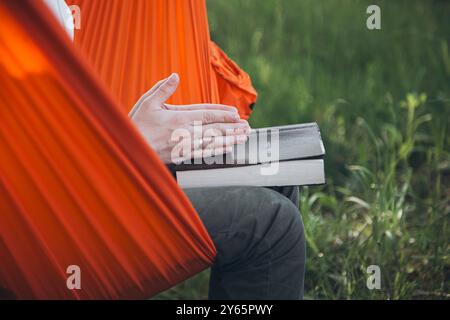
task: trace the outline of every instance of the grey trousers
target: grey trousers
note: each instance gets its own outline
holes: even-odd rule
[[[303,224],[298,208],[298,187],[265,188],[255,187],[223,187],[219,188],[202,188],[185,190],[203,222],[217,249],[216,261],[212,267],[209,288],[209,299],[301,299],[303,295],[304,274],[305,266],[305,242]]]

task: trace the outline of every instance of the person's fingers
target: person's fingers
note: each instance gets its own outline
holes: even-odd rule
[[[167,78],[159,81],[148,91],[138,100],[129,113],[129,117],[132,118],[133,118],[136,113],[137,113],[141,106],[144,101],[160,87],[163,82],[167,80]]]
[[[236,144],[242,144],[246,142],[248,138],[246,135],[228,135],[230,136],[209,137],[205,137],[205,138],[201,140],[201,146],[197,145],[194,146],[197,147],[201,147],[204,149],[214,149],[219,147],[223,147],[232,146]]]
[[[248,135],[232,135],[230,136],[223,136],[209,137],[205,137],[201,139],[184,139],[178,142],[177,146],[182,152],[188,150],[192,153],[201,150],[210,150],[219,148],[223,147],[224,148],[231,147],[237,144],[244,144],[248,139]],[[183,154],[179,154],[177,156],[183,156]]]
[[[222,135],[245,134],[250,134],[250,127],[247,121],[242,120],[236,123],[216,123],[204,125],[203,124],[202,129],[205,135],[217,136]]]
[[[233,150],[232,146],[221,146],[216,148],[210,149],[198,149],[194,150],[187,154],[183,154],[178,156],[177,158],[171,159],[172,163],[179,164],[187,160],[193,159],[206,158],[213,156],[217,156],[229,153],[231,153]]]
[[[146,98],[155,92],[161,85],[161,84],[165,82],[168,78],[164,78],[166,79],[163,79],[159,81],[148,91],[142,96]]]
[[[176,90],[178,86],[179,82],[179,78],[178,74],[174,73],[160,84],[156,90],[150,95],[146,98],[151,100],[151,105],[153,106],[157,106],[159,109],[163,104],[163,103],[169,99]]]
[[[193,110],[191,111],[180,112],[180,116],[186,117],[186,118],[193,122],[198,121],[203,124],[220,123],[236,123],[240,121],[239,113],[234,112],[219,110]]]
[[[187,150],[188,149],[192,150],[205,149],[212,149],[223,146],[232,146],[236,144],[242,144],[246,142],[248,138],[248,136],[244,134],[237,134],[239,135],[217,136],[207,136],[203,138],[199,139],[184,139],[178,142],[177,141],[177,146],[183,150]]]
[[[209,149],[197,149],[192,152],[192,157],[193,159],[206,158],[214,156],[217,156],[229,153],[233,150],[232,146],[220,146],[215,148]]]
[[[233,112],[237,112],[237,110],[235,107],[221,104],[201,104],[179,105],[173,105],[165,103],[164,106],[165,106],[167,110],[178,111],[183,111],[204,110],[220,110]]]

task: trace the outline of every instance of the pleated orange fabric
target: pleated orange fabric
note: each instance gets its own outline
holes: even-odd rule
[[[137,100],[158,81],[175,72],[179,73],[181,80],[180,86],[170,102],[175,104],[206,103],[220,103],[236,106],[242,118],[247,119],[250,115],[257,96],[249,75],[241,69],[216,45],[210,39],[205,0],[67,0],[67,3],[78,5],[81,11],[80,29],[75,32],[75,44],[82,49],[98,73],[110,89],[125,112],[129,111]]]
[[[215,257],[215,248],[205,229],[189,201],[158,157],[148,146],[83,60],[42,1],[28,0],[1,0],[0,5],[0,167],[1,173],[0,196],[0,296],[24,299],[87,299],[146,298],[179,282],[209,266]],[[79,266],[81,290],[68,288],[67,279],[72,280],[67,272],[69,266]]]

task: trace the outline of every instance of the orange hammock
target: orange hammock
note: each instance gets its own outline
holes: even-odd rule
[[[1,173],[0,196],[0,297],[13,297],[21,299],[79,299],[146,298],[208,267],[214,259],[215,249],[205,229],[188,200],[158,157],[147,145],[84,62],[77,54],[64,32],[43,3],[35,0],[1,0],[0,5],[0,163]],[[80,289],[69,289],[66,282],[72,275],[66,271],[73,265],[80,267]]]
[[[184,104],[204,102],[229,104],[238,107],[241,117],[247,119],[251,113],[251,108],[256,100],[256,93],[252,86],[250,77],[223,53],[210,39],[205,0],[68,0],[66,3],[78,5],[81,11],[80,29],[75,33],[75,44],[80,47],[125,111],[129,111],[137,100],[158,81],[175,72],[179,73],[181,80],[180,86],[170,102],[177,104]]]

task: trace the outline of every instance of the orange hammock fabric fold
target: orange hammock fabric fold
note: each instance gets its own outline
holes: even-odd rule
[[[129,112],[137,100],[158,81],[175,72],[179,73],[181,81],[179,88],[170,101],[176,104],[203,103],[219,103],[236,106],[242,118],[248,119],[258,95],[252,86],[250,77],[241,69],[217,46],[210,39],[205,0],[135,0],[131,1],[115,0],[67,0],[68,4],[78,5],[81,11],[80,29],[75,32],[75,44],[80,47],[113,94],[125,112]]]
[[[0,196],[0,297],[12,297],[22,299],[86,299],[147,298],[187,278],[211,265],[215,256],[215,248],[205,229],[189,201],[158,157],[148,146],[125,115],[79,56],[56,20],[41,1],[29,0],[1,0],[0,5],[0,163],[1,173]],[[81,290],[70,288],[66,284],[70,276],[70,266],[79,266]]]

